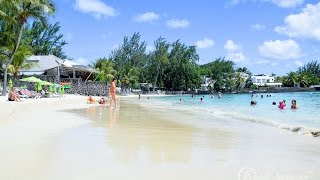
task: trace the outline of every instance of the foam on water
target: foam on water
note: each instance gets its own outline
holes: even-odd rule
[[[165,108],[170,108],[170,109],[196,113],[203,115],[205,113],[213,117],[228,120],[240,120],[258,123],[277,127],[283,129],[285,129],[303,134],[314,134],[320,131],[320,119],[319,115],[320,103],[320,92],[304,92],[302,93],[270,93],[271,97],[267,97],[267,94],[254,94],[253,99],[258,103],[254,106],[250,106],[251,94],[224,94],[220,100],[216,95],[213,99],[208,95],[204,95],[204,101],[200,103],[200,94],[193,99],[190,95],[176,96],[152,97],[152,100],[143,102],[145,106],[152,106],[160,109]],[[286,100],[286,106],[284,110],[278,109],[277,104],[282,100]],[[292,99],[297,100],[298,109],[294,110],[290,109]],[[272,105],[272,102],[276,102],[277,105]]]

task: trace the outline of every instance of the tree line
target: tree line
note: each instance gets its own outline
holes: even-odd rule
[[[252,75],[248,68],[244,67],[236,68],[234,62],[223,57],[215,59],[208,63],[202,65],[198,65],[199,57],[195,46],[189,46],[183,43],[179,40],[172,42],[168,42],[165,38],[160,37],[154,41],[154,50],[146,53],[146,42],[142,41],[140,33],[135,33],[130,37],[124,37],[122,44],[112,51],[108,58],[99,58],[92,66],[99,70],[100,73],[96,79],[102,81],[109,81],[114,77],[120,80],[121,87],[125,89],[132,88],[161,89],[174,91],[185,90],[183,91],[199,89],[201,81],[201,76],[205,76],[210,77],[213,81],[209,89],[213,91],[225,90],[227,91],[240,90],[245,88],[250,89],[258,88],[251,82],[250,78],[247,80],[243,74]],[[275,78],[277,82],[282,82],[285,87],[293,87],[298,85],[301,87],[307,87],[320,83],[320,64],[316,61],[312,61],[301,67],[295,72],[290,72],[286,75],[281,77],[272,74]],[[145,85],[141,87],[141,83]]]

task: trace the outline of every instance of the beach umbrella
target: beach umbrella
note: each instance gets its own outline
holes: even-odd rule
[[[53,92],[56,92],[56,88],[57,88],[56,84],[53,84]]]
[[[62,86],[60,86],[58,90],[60,95],[61,93],[62,95]]]
[[[41,81],[40,84],[43,85],[47,86],[54,85],[52,83],[45,81]]]
[[[41,83],[39,81],[36,85],[36,91],[41,91],[42,89]]]
[[[49,88],[49,92],[53,92],[53,85],[50,85]]]
[[[27,77],[27,78],[20,79],[20,81],[29,82],[33,82],[37,83],[38,82],[42,82],[42,80],[32,76],[31,77]]]

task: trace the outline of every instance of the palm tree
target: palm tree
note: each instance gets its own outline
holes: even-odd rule
[[[8,73],[12,74],[15,77],[13,78],[17,78],[19,73],[20,73],[21,69],[30,69],[34,67],[38,66],[38,64],[31,62],[26,62],[25,60],[27,57],[32,55],[32,52],[29,47],[25,45],[21,45],[19,49],[17,51],[13,61],[9,66],[8,69]]]
[[[298,74],[295,72],[289,72],[287,76],[283,77],[283,84],[286,86],[292,87],[296,85],[295,84],[298,82],[299,78],[298,80]]]
[[[53,3],[49,0],[14,0],[16,1],[10,0],[2,0],[0,3],[0,17],[7,20],[6,23],[10,24],[8,29],[11,33],[16,35],[15,40],[11,42],[14,48],[8,55],[8,61],[4,63],[4,79],[2,95],[6,95],[5,89],[7,82],[7,77],[8,69],[13,60],[16,53],[20,45],[22,34],[23,34],[24,26],[30,19],[39,20],[43,25],[47,25],[47,15],[53,13],[55,9]]]
[[[235,83],[236,87],[238,90],[245,85],[245,81],[244,76],[243,78],[240,72],[236,72],[235,77]]]
[[[96,77],[96,81],[98,79],[101,81],[105,81],[109,82],[115,76],[117,72],[113,69],[113,66],[112,61],[105,58],[99,58],[94,64],[93,62],[93,66],[99,73],[100,74]]]

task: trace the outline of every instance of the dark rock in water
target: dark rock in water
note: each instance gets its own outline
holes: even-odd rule
[[[293,132],[297,132],[301,130],[303,128],[301,127],[295,127],[290,130]]]
[[[318,132],[311,132],[311,134],[315,137],[319,137],[320,135],[320,131]]]

